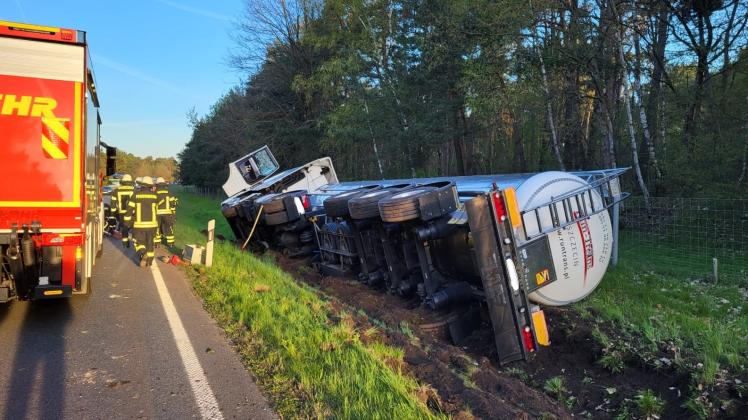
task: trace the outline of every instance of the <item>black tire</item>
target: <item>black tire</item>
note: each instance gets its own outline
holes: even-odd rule
[[[437,182],[439,183],[428,184],[395,194],[390,197],[380,200],[379,205],[380,216],[384,222],[404,222],[417,219],[430,220],[452,212],[457,206],[455,187],[453,182]],[[431,202],[435,205],[429,206],[428,214],[425,214],[420,207],[423,201]]]
[[[263,205],[263,212],[269,213],[273,213],[275,211],[268,211],[268,206],[271,201],[280,194],[272,193],[271,194],[267,194],[260,197],[255,201],[257,208]],[[282,206],[279,210],[285,210]],[[280,211],[276,209],[275,212]],[[276,207],[275,205],[271,207]]]
[[[293,197],[300,197],[307,194],[307,190],[297,190],[278,194],[271,198],[265,205],[264,211],[270,213],[285,211],[290,214],[294,214],[295,210],[290,212],[286,205],[289,201],[288,198]]]
[[[351,217],[354,219],[365,219],[379,217],[379,209],[378,205],[379,201],[402,191],[412,188],[412,184],[400,184],[380,189],[360,195],[348,201],[349,212]]]
[[[350,200],[379,188],[381,188],[377,185],[372,185],[359,188],[344,192],[340,194],[327,198],[323,203],[326,215],[332,217],[344,217],[349,216],[349,208],[348,204]]]
[[[275,213],[285,211],[285,204],[282,198],[283,194],[278,194],[273,197],[264,204],[264,212],[269,213]]]
[[[286,211],[279,211],[281,212],[269,213],[265,213],[265,224],[269,226],[274,226],[290,222],[288,215]]]

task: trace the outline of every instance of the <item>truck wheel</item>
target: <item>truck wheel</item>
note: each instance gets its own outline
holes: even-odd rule
[[[454,182],[441,182],[437,183],[429,184],[396,194],[384,199],[380,200],[379,205],[380,216],[384,222],[404,222],[420,218],[423,220],[430,220],[452,212],[457,206]],[[421,209],[421,203],[425,203],[431,204],[426,208]]]
[[[299,190],[297,191],[292,191],[278,194],[274,194],[268,201],[264,203],[264,211],[268,213],[274,213],[283,211],[287,210],[286,207],[286,198],[291,197],[299,197],[308,193],[304,190]]]
[[[365,193],[352,199],[348,203],[350,216],[354,219],[363,219],[379,217],[379,209],[378,204],[380,200],[387,198],[412,186],[412,184],[400,184],[380,189],[371,192]]]
[[[265,223],[269,226],[273,226],[282,224],[290,222],[288,215],[286,211],[280,211],[278,212],[265,214]]]
[[[266,195],[259,198],[255,202],[257,206],[263,206],[263,211],[266,213],[273,213],[285,210],[282,200],[276,201],[275,202],[275,198],[281,195],[272,193]]]
[[[372,186],[367,186],[348,191],[326,199],[323,203],[326,215],[332,217],[342,217],[349,216],[349,201],[379,187],[377,184]]]

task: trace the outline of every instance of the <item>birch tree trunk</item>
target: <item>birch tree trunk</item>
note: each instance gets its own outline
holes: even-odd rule
[[[642,127],[644,143],[645,147],[647,147],[649,162],[655,172],[657,180],[661,179],[662,175],[658,163],[653,140],[651,136],[646,112],[644,106],[644,98],[642,93],[641,78],[641,67],[640,44],[639,34],[634,29],[633,34],[633,39],[635,50],[635,76],[634,80],[635,88],[635,92],[639,100],[637,102],[639,113],[640,122]]]
[[[643,195],[645,206],[648,212],[650,211],[649,191],[643,178],[639,161],[637,145],[633,122],[630,100],[630,87],[627,72],[627,66],[624,53],[622,37],[623,25],[622,17],[617,13],[615,2],[611,1],[610,6],[619,28],[614,31],[615,40],[617,44],[618,56],[623,73],[622,83],[623,97],[627,120],[627,126],[632,154],[632,160],[637,180]]]
[[[555,157],[561,171],[565,171],[564,163],[561,154],[558,139],[556,127],[553,116],[550,92],[547,76],[542,53],[536,42],[535,40],[535,47],[539,60],[542,79],[542,85],[546,100],[546,106],[547,116],[550,132],[551,130],[551,143]],[[535,25],[534,30],[534,34],[536,41],[538,37],[537,28]]]
[[[383,168],[378,149],[374,132],[371,123],[369,110],[368,103],[364,97],[364,107],[367,117],[367,125],[369,130],[372,143],[373,149],[381,178],[384,179]]]

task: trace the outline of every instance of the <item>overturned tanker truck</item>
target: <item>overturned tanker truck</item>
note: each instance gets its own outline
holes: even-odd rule
[[[628,168],[579,172],[559,172],[339,182],[330,158],[321,158],[283,172],[267,146],[229,164],[229,178],[223,187],[229,198],[222,203],[222,212],[240,243],[256,252],[274,248],[291,257],[310,257],[323,274],[337,276],[355,275],[362,282],[392,294],[419,301],[440,314],[453,341],[458,343],[484,322],[491,324],[500,364],[525,359],[541,345],[549,345],[547,325],[540,305],[561,306],[581,300],[595,289],[605,273],[612,252],[614,232],[608,210],[626,198],[628,194],[621,192],[619,178]]]

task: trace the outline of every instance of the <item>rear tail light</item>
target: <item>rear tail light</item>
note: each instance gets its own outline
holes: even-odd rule
[[[533,335],[531,330],[529,326],[525,326],[523,330],[522,331],[523,340],[525,347],[528,352],[534,352],[535,350],[535,345]]]
[[[303,208],[308,211],[311,207],[311,201],[309,196],[307,195],[303,195],[301,199],[302,201]]]
[[[496,215],[498,221],[504,221],[507,215],[505,205],[504,207],[504,202],[498,191],[491,193],[491,197],[493,202]]]
[[[80,261],[82,259],[83,255],[82,247],[78,246],[77,248],[76,246],[76,252],[75,256],[76,260]]]

